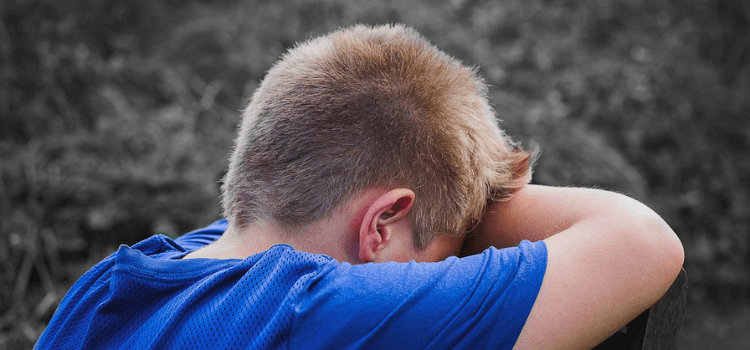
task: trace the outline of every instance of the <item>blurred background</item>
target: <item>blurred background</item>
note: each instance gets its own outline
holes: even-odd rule
[[[131,244],[158,232],[174,237],[220,218],[218,183],[223,174],[241,110],[269,67],[294,43],[355,23],[406,23],[445,51],[478,69],[491,86],[490,96],[504,129],[524,144],[538,143],[543,152],[535,171],[535,184],[590,186],[623,192],[653,206],[671,225],[683,241],[690,284],[689,304],[680,342],[682,349],[740,349],[750,345],[750,88],[750,3],[744,0],[507,0],[379,1],[100,0],[7,0],[0,2],[0,349],[29,349],[45,327],[64,293],[81,274],[121,244]]]

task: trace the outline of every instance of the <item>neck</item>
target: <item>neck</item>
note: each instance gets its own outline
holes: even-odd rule
[[[239,228],[231,224],[225,233],[213,243],[203,248],[188,254],[185,258],[243,259],[252,255],[265,251],[278,244],[284,244],[292,246],[296,250],[319,254],[325,254],[339,261],[347,261],[353,263],[360,263],[358,254],[357,231],[353,231],[335,224],[330,220],[326,220],[303,227],[295,232],[289,232],[273,222],[257,222],[245,227]]]
[[[327,255],[341,262],[346,261],[354,264],[363,263],[359,253],[359,232],[370,203],[388,190],[384,188],[375,188],[364,191],[337,210],[328,218],[313,222],[294,232],[290,232],[277,223],[270,221],[260,221],[241,228],[231,223],[226,232],[216,241],[210,245],[187,255],[186,258],[243,259],[251,255],[265,251],[277,244],[287,244],[300,251]]]

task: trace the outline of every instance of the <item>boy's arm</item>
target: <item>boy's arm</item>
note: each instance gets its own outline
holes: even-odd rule
[[[463,253],[473,253],[482,247],[493,246],[500,247],[517,245],[522,239],[537,240],[544,239],[548,249],[548,265],[539,294],[516,344],[515,349],[578,349],[591,348],[605,339],[654,303],[664,294],[679,272],[683,262],[684,254],[681,243],[675,234],[661,218],[649,208],[635,200],[615,193],[590,189],[560,188],[528,185],[517,192],[511,200],[490,206],[478,233],[467,238]]]

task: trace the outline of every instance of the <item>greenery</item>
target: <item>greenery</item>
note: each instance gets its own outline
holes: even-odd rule
[[[241,110],[266,71],[283,52],[299,41],[355,23],[403,23],[415,27],[436,45],[480,70],[492,86],[491,97],[506,130],[524,143],[537,142],[544,152],[535,170],[535,183],[592,186],[621,191],[644,201],[663,215],[684,241],[691,287],[691,307],[726,313],[750,297],[750,157],[747,153],[750,145],[750,4],[742,0],[611,0],[589,1],[551,0],[349,1],[341,0],[289,1],[111,0],[10,0],[0,2],[0,284],[0,349],[30,348],[45,326],[66,290],[84,271],[121,244],[131,244],[156,232],[175,236],[208,223],[219,217],[218,188]],[[721,317],[707,323],[697,316],[688,318],[687,327],[718,341],[740,331],[723,331]]]

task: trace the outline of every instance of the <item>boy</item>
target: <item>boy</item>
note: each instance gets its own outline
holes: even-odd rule
[[[415,32],[401,26],[353,27],[314,39],[291,50],[269,72],[246,109],[222,190],[225,220],[173,240],[159,236],[120,250],[85,274],[64,298],[37,348],[487,348],[575,349],[593,347],[662,297],[682,266],[683,250],[675,234],[654,212],[628,197],[602,191],[528,185],[533,155],[512,147],[496,123],[482,80],[459,62],[436,49]]]

